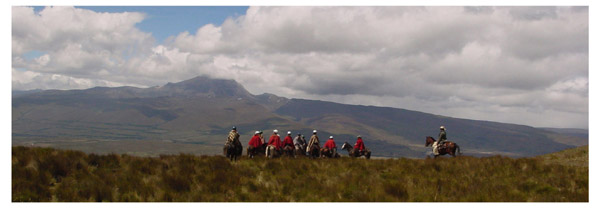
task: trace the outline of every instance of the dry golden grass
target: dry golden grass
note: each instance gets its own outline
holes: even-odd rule
[[[233,163],[220,156],[197,156],[188,154],[164,155],[157,157],[138,157],[114,154],[103,155],[87,154],[77,151],[22,147],[12,147],[12,202],[34,201],[38,202],[49,201],[118,201],[167,202],[174,201],[197,202],[269,202],[273,201],[294,202],[430,202],[434,201],[455,202],[524,202],[528,201],[547,202],[588,202],[588,165],[571,165],[561,161],[566,157],[573,158],[587,157],[587,151],[574,151],[568,154],[556,153],[559,162],[555,162],[552,155],[530,158],[487,157],[483,158],[465,157],[430,159],[392,159],[370,160],[346,158],[332,159],[283,158],[271,159],[259,158],[249,159],[245,158]]]

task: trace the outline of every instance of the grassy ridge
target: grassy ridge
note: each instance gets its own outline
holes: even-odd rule
[[[514,159],[505,157],[492,157],[480,158],[466,157],[431,159],[399,159],[369,160],[345,158],[312,160],[303,158],[295,159],[283,158],[267,160],[263,158],[245,159],[232,163],[220,156],[168,155],[157,157],[138,157],[114,154],[105,155],[87,154],[77,151],[22,147],[12,148],[12,202],[27,201],[194,201],[198,202],[221,201],[233,202],[240,201],[289,201],[293,202],[384,201],[400,202],[409,201],[482,201],[486,202],[525,201],[553,201],[588,202],[588,165],[567,165],[559,163],[548,163],[544,157]],[[587,158],[587,150],[584,155],[574,156],[582,151],[567,154],[574,157]]]

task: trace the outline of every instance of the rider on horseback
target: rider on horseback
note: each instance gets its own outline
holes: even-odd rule
[[[332,157],[335,157],[337,154],[337,147],[333,139],[333,136],[330,136],[328,141],[325,143],[324,148],[326,148],[332,153]]]
[[[256,152],[256,150],[260,148],[263,144],[260,137],[260,132],[258,131],[256,131],[254,135],[251,139],[248,144],[250,148],[249,151],[252,151],[253,154],[252,155]]]
[[[279,153],[281,146],[282,148],[281,140],[278,134],[278,130],[275,129],[269,140],[268,145],[269,146],[273,146]]]
[[[241,146],[241,142],[239,140],[240,135],[237,132],[237,130],[235,126],[234,125],[228,136],[226,141],[225,145],[233,144]]]
[[[438,140],[434,142],[433,147],[434,151],[434,155],[439,155],[439,148],[443,145],[446,140],[446,134],[445,127],[443,126],[440,127],[440,132],[438,136]]]
[[[291,131],[288,131],[286,136],[283,141],[283,147],[289,146],[293,148],[294,147],[293,140],[291,136]]]
[[[317,130],[313,130],[313,134],[310,139],[309,141],[309,145],[308,145],[306,150],[307,154],[309,153],[310,149],[313,145],[316,145],[318,149],[319,145],[319,139],[317,135]]]
[[[357,136],[357,140],[354,146],[355,151],[358,151],[359,153],[359,155],[363,155],[365,150],[365,146],[361,136],[359,136],[361,135]]]
[[[306,146],[306,142],[299,132],[296,137],[293,140],[294,145],[296,149],[297,150],[303,149],[302,148],[305,144]]]

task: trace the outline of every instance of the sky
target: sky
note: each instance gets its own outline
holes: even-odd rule
[[[453,117],[514,123],[539,127],[588,128],[589,110],[589,7],[523,7],[460,7],[263,7],[12,7],[12,90],[48,89],[82,89],[98,86],[126,86],[146,87],[181,81],[202,75],[216,78],[235,79],[253,94],[272,93],[284,97],[322,100],[353,104],[395,107]]]

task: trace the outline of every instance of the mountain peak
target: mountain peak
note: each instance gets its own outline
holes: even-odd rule
[[[232,79],[223,79],[211,78],[207,76],[197,76],[197,77],[187,80],[176,83],[169,83],[163,87],[169,90],[174,90],[180,92],[195,94],[202,94],[218,96],[223,96],[236,97],[234,96],[244,97],[253,96],[240,84]]]

